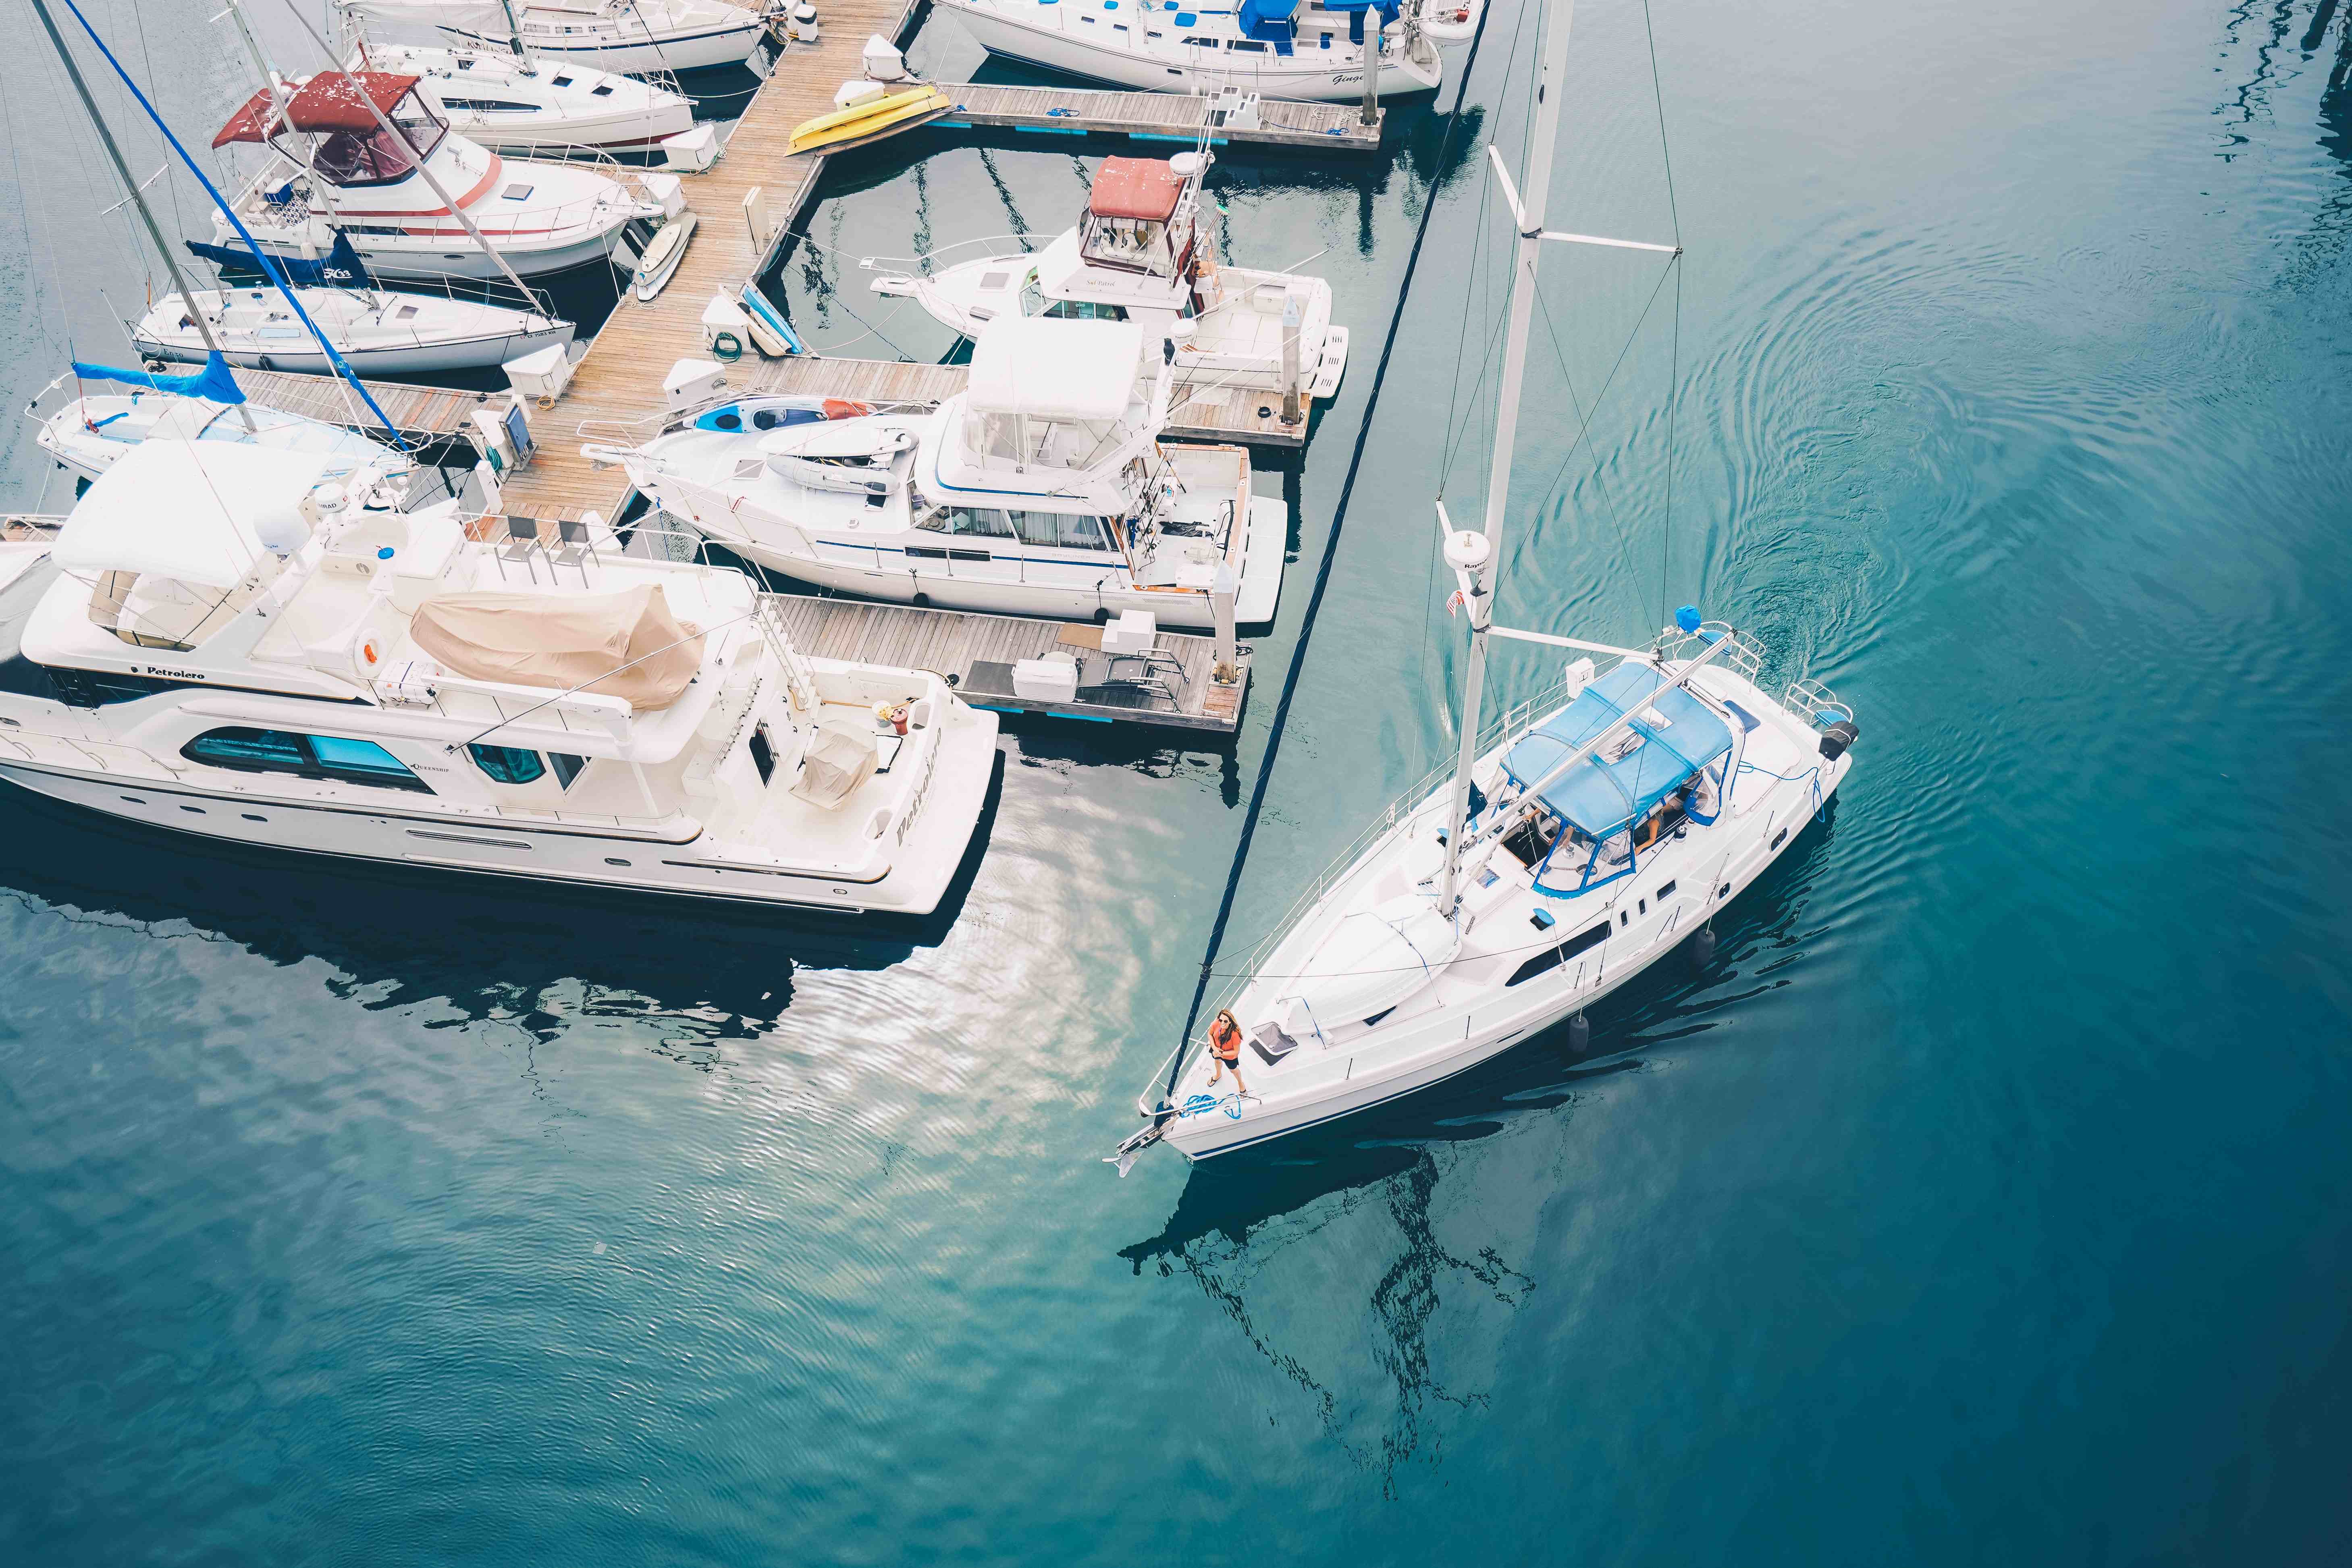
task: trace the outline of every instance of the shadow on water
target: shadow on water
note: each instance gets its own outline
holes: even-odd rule
[[[1643,1070],[1642,1048],[1705,1032],[1709,1014],[1785,983],[1772,974],[1796,954],[1805,905],[1826,864],[1834,827],[1834,801],[1822,821],[1714,921],[1720,946],[1703,972],[1695,971],[1685,949],[1675,951],[1591,1011],[1593,1053],[1581,1062],[1567,1053],[1565,1024],[1541,1033],[1455,1079],[1258,1152],[1244,1152],[1195,1166],[1160,1233],[1120,1250],[1139,1278],[1149,1264],[1163,1278],[1189,1274],[1262,1357],[1307,1393],[1326,1429],[1394,1492],[1394,1468],[1423,1447],[1425,1419],[1440,1405],[1479,1406],[1486,1395],[1446,1386],[1431,1373],[1429,1326],[1443,1289],[1475,1289],[1516,1311],[1538,1283],[1489,1244],[1466,1256],[1438,1239],[1431,1211],[1441,1184],[1471,1146],[1517,1121],[1566,1109],[1598,1084]],[[1386,1212],[1396,1237],[1366,1305],[1377,1336],[1370,1355],[1395,1391],[1376,1448],[1366,1452],[1341,1431],[1340,1400],[1328,1376],[1310,1366],[1311,1351],[1259,1321],[1250,1307],[1251,1286],[1284,1251],[1370,1209]],[[1339,1250],[1366,1246],[1359,1226]],[[1336,1310],[1319,1317],[1326,1324],[1347,1321]]]
[[[404,868],[236,845],[213,845],[108,817],[12,787],[6,794],[16,825],[0,846],[0,892],[40,902],[65,919],[148,930],[184,924],[204,939],[233,942],[280,965],[316,958],[353,979],[344,989],[394,981],[402,1002],[439,996],[470,1018],[508,1017],[555,988],[575,981],[629,1012],[721,1014],[720,1037],[751,1033],[775,1021],[790,1005],[797,968],[879,971],[945,939],[968,898],[1002,801],[1003,772],[1001,753],[975,835],[938,910],[928,918],[849,917]],[[552,1035],[561,1021],[532,1012],[522,1026]]]
[[[2352,223],[2352,7],[2338,0],[2316,0],[2306,11],[2299,0],[2284,0],[2261,14],[2260,37],[2253,41],[2252,68],[2216,109],[2225,126],[2218,156],[2231,162],[2252,144],[2252,125],[2275,113],[2274,92],[2321,61],[2326,72],[2315,107],[2317,145],[2341,166],[2347,183],[2321,204],[2310,220],[2310,238],[2340,247]],[[2225,61],[2244,41],[2243,31],[2259,15],[2254,5],[2243,5],[2231,8],[2221,47]]]

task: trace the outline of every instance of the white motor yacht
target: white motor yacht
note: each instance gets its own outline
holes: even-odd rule
[[[1510,307],[1483,532],[1440,523],[1470,633],[1454,762],[1390,809],[1252,952],[1219,965],[1232,976],[1208,1025],[1237,1063],[1223,1068],[1203,1035],[1181,1044],[1137,1106],[1150,1122],[1113,1155],[1122,1173],[1145,1146],[1161,1140],[1195,1160],[1265,1144],[1401,1097],[1461,1073],[1616,991],[1689,938],[1711,952],[1709,921],[1795,844],[1848,774],[1858,733],[1852,710],[1809,678],[1768,689],[1759,647],[1688,605],[1645,647],[1625,647],[1493,624],[1496,569],[1541,247],[1558,241],[1679,255],[1678,247],[1547,231],[1546,213],[1569,39],[1568,1],[1557,0],[1547,29],[1521,199],[1492,155],[1515,235]],[[1565,680],[1486,726],[1480,724],[1488,651],[1495,637],[1567,651]]]
[[[275,258],[300,259],[326,255],[341,233],[378,279],[499,280],[508,268],[521,275],[545,274],[610,258],[631,221],[665,217],[662,205],[591,169],[563,163],[511,161],[457,134],[415,91],[421,79],[413,73],[331,72],[290,84],[282,123],[268,88],[256,93],[213,139],[214,147],[258,143],[271,150],[267,164],[232,200],[256,242]],[[242,243],[226,214],[215,211],[215,244],[223,247]],[[436,180],[495,253],[487,253],[432,187]],[[389,133],[378,122],[369,102],[394,126]]]
[[[79,392],[77,375],[59,376],[27,402],[26,413],[37,425],[36,441],[58,462],[83,479],[95,479],[111,468],[122,455],[150,441],[248,445],[319,458],[328,472],[348,472],[365,466],[408,465],[405,457],[355,431],[308,416],[246,402],[231,382],[225,390],[236,395],[211,397],[156,389],[100,394]]]
[[[352,51],[347,68],[419,76],[418,94],[459,134],[496,152],[520,153],[588,149],[619,151],[654,148],[664,139],[693,129],[693,100],[669,88],[562,58],[541,60],[498,47],[454,47],[369,42]]]
[[[369,0],[365,11],[381,18],[433,26],[461,45],[487,49],[520,49],[534,57],[625,73],[674,72],[747,63],[769,34],[771,5],[740,6],[719,0]]]
[[[1419,0],[1381,5],[1329,0],[1244,0],[1236,7],[1212,8],[1168,0],[940,0],[940,10],[956,17],[984,48],[1003,57],[1138,89],[1196,94],[1232,91],[1297,100],[1349,100],[1362,98],[1368,62],[1376,72],[1376,93],[1383,97],[1435,89],[1444,69],[1436,45],[1472,36],[1482,0],[1447,0],[1423,16]]]
[[[1097,170],[1081,221],[1037,253],[1010,252],[965,261],[929,276],[892,274],[872,281],[877,293],[916,299],[934,319],[971,338],[991,321],[1010,315],[1126,321],[1139,324],[1150,340],[1176,342],[1175,369],[1186,383],[1285,392],[1293,374],[1304,397],[1334,396],[1346,366],[1349,332],[1331,323],[1333,292],[1321,278],[1218,265],[1200,224],[1200,195],[1211,156],[1203,150],[1161,160],[1108,157]]]
[[[1149,610],[1161,627],[1213,628],[1221,594],[1244,625],[1272,619],[1285,559],[1288,513],[1279,498],[1255,496],[1247,453],[1240,447],[1161,445],[1171,386],[1164,341],[1147,353],[1145,333],[1135,324],[1012,317],[987,326],[976,342],[967,389],[933,410],[885,412],[831,420],[803,399],[743,399],[709,409],[641,447],[583,447],[593,461],[625,464],[633,482],[672,516],[745,558],[807,583],[876,598],[971,610],[1084,618]]]
[[[241,446],[151,442],[131,450],[86,493],[52,540],[0,546],[0,778],[104,814],[197,837],[396,865],[775,905],[919,915],[936,909],[967,849],[992,777],[996,717],[964,705],[936,674],[804,657],[790,644],[775,609],[739,571],[621,554],[601,528],[555,552],[508,535],[475,541],[495,519],[461,516],[457,501],[407,514],[373,473],[333,479],[317,457]]]
[[[524,353],[572,342],[574,323],[541,313],[448,296],[357,289],[299,288],[294,290],[311,322],[352,370],[363,374],[414,374],[495,367]],[[336,374],[325,348],[276,289],[222,289],[166,297],[131,327],[132,342],[150,359],[200,363],[208,359],[208,344],[189,308],[192,303],[229,363],[256,370]]]

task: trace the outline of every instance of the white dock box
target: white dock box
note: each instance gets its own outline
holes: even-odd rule
[[[676,362],[664,383],[666,405],[672,411],[679,411],[715,398],[726,384],[722,366],[715,362],[692,358],[683,358]]]
[[[666,163],[669,168],[688,172],[704,172],[712,167],[718,160],[721,148],[715,124],[706,122],[698,124],[688,131],[662,139],[661,144]]]
[[[864,79],[854,79],[845,82],[833,97],[835,110],[845,110],[865,103],[872,102],[889,94],[890,89],[885,84]]]
[[[562,394],[588,346],[585,342],[551,345],[505,362],[502,368],[513,390],[523,396],[538,400],[543,407],[550,405]]]
[[[1068,701],[1076,700],[1078,668],[1075,660],[1067,656],[1049,658],[1020,660],[1013,667],[1013,685],[1015,696],[1027,700]]]
[[[740,305],[724,294],[711,296],[701,315],[700,321],[706,348],[716,357],[730,361],[740,359],[752,343],[750,320]],[[721,343],[722,335],[731,338],[731,343]]]
[[[1151,611],[1129,609],[1122,613],[1117,619],[1104,625],[1101,635],[1101,649],[1107,654],[1134,654],[1150,652],[1156,645],[1156,616]]]

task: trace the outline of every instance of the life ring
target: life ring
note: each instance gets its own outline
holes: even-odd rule
[[[715,359],[724,363],[733,363],[740,359],[744,352],[743,340],[733,331],[722,330],[713,335],[710,343],[710,352]]]
[[[362,670],[371,675],[380,670],[385,660],[385,649],[380,637],[372,634],[362,638],[357,647],[358,658]]]

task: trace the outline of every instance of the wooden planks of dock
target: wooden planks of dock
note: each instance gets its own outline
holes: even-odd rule
[[[1243,679],[1223,685],[1210,679],[1214,643],[1210,637],[1160,632],[1155,646],[1180,665],[1182,678],[1167,681],[1173,701],[1137,688],[1082,688],[1081,700],[1050,701],[1018,697],[1012,689],[1009,668],[1018,660],[1037,658],[1058,649],[1081,657],[1099,644],[1095,626],[795,595],[772,595],[795,647],[813,656],[927,669],[955,678],[967,701],[1004,711],[1231,734],[1238,726],[1250,657],[1244,649],[1236,658]]]
[[[505,395],[362,380],[364,387],[405,441],[429,443],[471,437],[471,414],[496,397],[499,409],[505,407]],[[381,435],[383,426],[341,380],[330,376],[238,369],[234,374],[250,400],[262,405],[352,428],[370,435]]]
[[[1025,87],[972,83],[940,83],[938,88],[954,102],[947,116],[930,123],[937,128],[1001,127],[1050,133],[1121,135],[1138,139],[1196,142],[1205,131],[1213,143],[1245,142],[1362,153],[1377,152],[1386,110],[1377,109],[1372,122],[1365,125],[1358,104],[1061,87]]]

